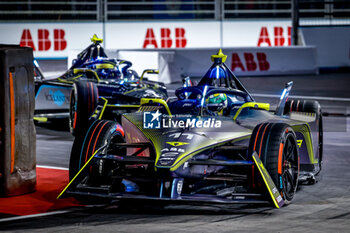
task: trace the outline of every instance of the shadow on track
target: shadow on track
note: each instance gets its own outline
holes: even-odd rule
[[[33,230],[37,231],[50,229],[59,231],[61,227],[65,229],[72,227],[79,230],[79,226],[106,226],[121,223],[131,222],[129,224],[143,224],[147,222],[154,224],[161,224],[165,223],[170,224],[186,223],[191,221],[195,218],[205,219],[206,223],[213,223],[227,221],[231,219],[237,219],[251,215],[263,217],[271,215],[274,208],[270,206],[260,205],[171,205],[164,206],[156,205],[152,205],[147,203],[136,206],[135,203],[129,205],[126,203],[116,203],[106,206],[91,206],[83,208],[72,208],[72,212],[42,217],[24,219],[20,220],[3,223],[2,230],[6,230],[10,231],[17,230]]]

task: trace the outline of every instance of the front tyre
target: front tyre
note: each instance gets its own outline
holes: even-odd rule
[[[73,144],[70,158],[69,169],[69,178],[71,181],[78,172],[97,150],[103,146],[107,147],[101,151],[106,152],[110,144],[114,142],[125,142],[124,137],[124,132],[120,125],[114,121],[102,120],[98,120],[92,123],[85,135],[81,134],[78,134],[75,139]]]
[[[270,122],[257,125],[253,131],[249,146],[249,155],[256,151],[265,167],[266,168],[284,200],[285,204],[289,204],[292,200],[295,194],[297,188],[299,172],[299,155],[295,133],[291,127],[284,123],[268,123]]]
[[[75,137],[71,153],[69,167],[69,180],[71,181],[95,153],[99,149],[104,146],[106,147],[100,152],[106,152],[110,144],[114,142],[125,142],[124,137],[124,132],[120,125],[113,121],[99,120],[92,123],[86,134],[87,135],[79,134]],[[105,182],[109,182],[108,178],[110,169],[104,160],[97,160],[99,164],[94,164],[83,170],[81,175],[87,177],[89,184],[95,184],[99,185]],[[97,198],[92,198],[85,196],[76,196],[75,198],[79,201],[86,204],[99,204],[106,203],[106,200]]]

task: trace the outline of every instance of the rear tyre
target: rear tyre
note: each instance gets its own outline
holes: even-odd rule
[[[81,80],[73,84],[73,86],[70,98],[69,124],[70,128],[70,132],[74,135],[79,131],[83,131],[87,129],[89,121],[89,118],[97,105],[98,101],[98,91],[97,87],[95,83]]]
[[[320,172],[322,167],[323,151],[323,123],[321,107],[318,101],[304,100],[297,99],[287,100],[284,110],[284,114],[286,114],[290,112],[300,112],[315,113],[316,115],[316,130],[318,133],[318,142],[317,147],[315,152],[318,156],[318,161],[319,169],[316,173],[316,175]]]
[[[250,156],[254,151],[256,151],[279,191],[285,203],[288,204],[292,201],[297,188],[299,172],[299,156],[295,132],[293,130],[290,126],[284,123],[262,123],[257,125],[253,131],[250,141],[248,152]]]

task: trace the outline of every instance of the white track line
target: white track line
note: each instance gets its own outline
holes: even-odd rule
[[[290,95],[291,98],[296,98],[311,99],[322,100],[335,101],[339,101],[350,102],[350,98],[346,98],[330,97],[312,96],[308,96],[294,95]],[[279,98],[280,96],[280,95],[262,94],[252,94],[253,96],[262,97],[274,97]]]
[[[33,215],[17,216],[13,217],[5,218],[0,219],[0,223],[2,222],[6,222],[20,220],[32,218],[42,217],[47,216],[59,214],[62,214],[72,212],[72,210],[62,210],[58,211],[55,211],[46,213],[34,214]]]
[[[42,168],[54,169],[61,170],[70,170],[68,168],[60,167],[51,166],[41,165],[37,165],[37,167]]]
[[[322,100],[335,101],[339,101],[350,102],[350,98],[345,98],[331,97],[313,96],[308,96],[294,95],[290,95],[290,98],[296,98],[309,99]],[[258,94],[252,94],[253,96],[260,97],[266,97],[279,98],[280,96],[281,95],[267,94],[262,94],[256,93]],[[175,93],[175,90],[168,90],[169,93]]]

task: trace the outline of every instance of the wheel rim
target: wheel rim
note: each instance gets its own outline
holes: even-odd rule
[[[286,200],[292,200],[293,197],[295,193],[297,187],[298,177],[298,162],[299,164],[298,157],[298,153],[295,140],[292,134],[288,134],[284,146],[283,152],[282,169],[282,178],[283,190],[282,190]]]

